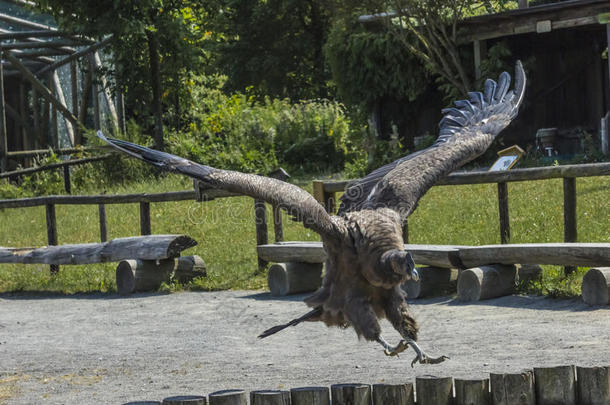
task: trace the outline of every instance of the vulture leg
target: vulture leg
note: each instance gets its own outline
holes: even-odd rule
[[[438,364],[449,358],[445,356],[432,357],[423,351],[416,342],[417,338],[418,328],[416,321],[408,312],[408,306],[405,300],[405,294],[401,287],[397,285],[394,289],[386,304],[385,312],[388,319],[394,327],[401,335],[404,339],[392,350],[386,349],[386,355],[393,356],[403,351],[410,345],[417,354],[411,364],[413,366],[417,361],[421,364]]]
[[[396,356],[408,348],[408,346],[405,340],[401,340],[396,346],[392,346],[381,336],[380,335],[377,341],[382,345],[384,349],[384,353],[389,356]]]

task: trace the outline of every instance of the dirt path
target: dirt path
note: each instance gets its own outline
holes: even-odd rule
[[[271,389],[350,382],[401,382],[425,374],[480,377],[492,372],[517,371],[524,368],[565,364],[590,365],[610,365],[610,307],[590,308],[578,300],[555,300],[538,297],[506,297],[471,305],[459,304],[448,298],[415,301],[411,306],[421,325],[420,343],[433,354],[445,354],[452,358],[441,365],[410,367],[411,352],[397,358],[385,357],[377,344],[358,341],[353,330],[328,329],[320,324],[307,323],[264,340],[257,340],[256,335],[268,327],[302,314],[306,309],[299,296],[275,300],[267,294],[249,291],[205,293],[180,293],[168,295],[138,295],[130,298],[102,295],[87,295],[68,297],[20,295],[0,295],[0,403],[19,404],[43,403],[64,404],[118,404],[139,400],[160,400],[171,395],[208,393],[226,388]],[[385,336],[393,343],[398,337],[384,321]]]

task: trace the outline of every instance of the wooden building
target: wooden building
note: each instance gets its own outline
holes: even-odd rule
[[[522,2],[523,8],[507,12],[476,17],[465,20],[462,25],[464,42],[473,42],[475,74],[486,50],[500,40],[511,50],[513,57],[524,61],[528,75],[528,85],[525,103],[518,120],[505,132],[504,139],[507,144],[517,143],[523,146],[535,144],[537,131],[542,128],[558,128],[558,138],[555,153],[567,155],[579,152],[580,144],[584,141],[582,133],[588,133],[598,142],[602,125],[601,121],[610,109],[610,97],[608,47],[610,36],[610,0],[571,0],[531,7],[526,7],[526,2]]]
[[[584,134],[588,133],[594,138],[594,142],[599,142],[601,127],[609,127],[601,122],[610,110],[610,92],[608,46],[610,39],[610,0],[571,0],[528,7],[527,0],[519,0],[520,9],[468,18],[462,22],[459,31],[465,55],[473,54],[472,77],[478,77],[481,61],[485,59],[487,50],[500,41],[512,52],[512,59],[524,61],[528,82],[525,101],[518,119],[502,134],[504,145],[518,144],[524,149],[537,144],[536,133],[543,128],[557,128],[559,140],[554,153],[568,155],[581,152]],[[440,95],[428,93],[417,102],[422,113],[414,116],[414,121],[407,123],[417,136],[427,131],[433,133],[441,113],[432,114],[431,110],[439,111],[441,104]],[[387,16],[363,16],[360,20],[365,24]],[[387,106],[388,110],[397,109],[397,106]]]
[[[67,154],[83,144],[82,132],[86,128],[102,128],[105,119],[111,121],[105,126],[113,129],[122,127],[122,98],[111,95],[105,79],[96,73],[103,62],[99,52],[112,38],[96,41],[59,30],[51,17],[34,13],[28,8],[29,2],[22,0],[2,0],[0,6],[0,171],[6,171],[31,164],[31,157],[45,154],[51,149],[60,154]]]

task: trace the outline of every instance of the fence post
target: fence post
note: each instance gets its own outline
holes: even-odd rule
[[[299,388],[294,388],[290,390],[291,394],[291,401],[292,405],[330,405],[329,392],[329,387],[301,387]]]
[[[280,207],[275,205],[272,207],[273,211],[273,217],[274,231],[275,243],[284,241],[283,226],[281,211]]]
[[[499,215],[499,220],[501,243],[504,244],[509,243],[510,237],[509,209],[508,206],[508,188],[506,182],[498,182],[497,185],[498,193]]]
[[[420,376],[422,377],[416,377],[416,385],[417,405],[448,405],[452,404],[453,398],[453,381],[452,377]]]
[[[573,177],[564,177],[563,180],[564,208],[564,241],[571,243],[577,241],[577,219],[576,208],[577,204],[576,191],[576,179]],[[573,266],[566,266],[564,269],[566,275],[571,273],[577,269]]]
[[[330,213],[334,212],[335,206],[335,192],[329,192],[325,191],[324,186],[324,182],[319,180],[315,180],[312,182],[313,186],[313,195],[316,200],[325,207],[325,210]]]
[[[371,386],[367,384],[359,384],[339,384],[331,385],[331,396],[333,405],[370,405],[372,401],[371,390]]]
[[[225,390],[223,391],[219,391],[209,394],[208,399],[209,405],[247,405],[247,400],[246,393],[242,390]]]
[[[255,219],[256,233],[256,241],[257,245],[264,245],[268,243],[268,233],[266,212],[266,208],[264,200],[255,199],[254,202]],[[258,266],[260,272],[265,269],[268,263],[268,262],[258,257]]]
[[[106,215],[105,204],[99,204],[98,206],[99,218],[100,234],[100,238],[101,242],[106,242],[107,240],[107,228]]]
[[[150,235],[151,233],[150,207],[150,202],[140,202],[140,223],[141,235]]]
[[[71,194],[71,184],[70,173],[70,169],[69,165],[68,165],[63,166],[63,167],[64,187],[67,194]]]
[[[261,405],[290,404],[290,391],[272,390],[261,390],[259,391],[250,391],[250,405]]]
[[[46,221],[47,229],[48,245],[53,246],[57,245],[58,241],[57,228],[56,218],[55,205],[53,204],[45,204],[46,212]],[[51,264],[50,269],[51,273],[57,273],[59,270],[59,265]]]
[[[559,366],[555,367],[548,367],[534,368],[534,374],[536,394],[536,403],[541,405],[550,404],[576,405],[577,401],[576,394],[576,390],[575,371],[573,366]]]
[[[4,77],[2,65],[0,63],[0,172],[8,171],[8,159],[7,155],[8,151],[8,141],[6,125],[5,105],[4,90]],[[0,49],[0,59],[4,59],[4,51]]]
[[[408,405],[415,405],[413,383],[405,383],[403,384],[373,384],[373,404],[385,404]]]

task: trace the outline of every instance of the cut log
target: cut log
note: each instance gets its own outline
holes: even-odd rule
[[[434,267],[419,267],[417,270],[420,276],[419,281],[410,280],[406,281],[402,286],[407,294],[407,298],[411,299],[448,294],[454,293],[456,291],[458,275],[458,270],[454,269]]]
[[[245,391],[241,390],[222,390],[224,391],[219,391],[209,394],[208,399],[210,405],[247,405],[247,397]]]
[[[318,263],[290,262],[288,263],[276,263],[269,268],[268,275],[268,284],[271,294],[275,296],[283,296],[291,294],[314,291],[320,287],[322,279],[322,269],[323,265]]]
[[[470,268],[488,264],[527,264],[573,266],[610,266],[610,243],[534,243],[532,244],[515,244],[463,247],[459,249],[459,257],[465,268]]]
[[[454,379],[455,389],[455,405],[491,405],[491,399],[489,391],[489,379],[472,379],[468,380],[464,379]]]
[[[250,392],[250,405],[290,405],[290,391],[263,390],[258,391],[254,391]]]
[[[124,260],[119,263],[116,269],[116,283],[119,294],[124,295],[139,291],[153,291],[158,289],[163,282],[169,282],[173,278],[180,282],[187,282],[196,277],[202,277],[206,275],[205,265],[202,259],[198,256],[185,256],[187,257],[173,258],[158,261],[148,260]]]
[[[21,263],[30,264],[34,263],[49,264],[86,264],[118,261],[127,259],[160,260],[179,256],[180,252],[197,244],[195,240],[185,235],[149,235],[144,236],[120,238],[102,243],[70,244],[37,248],[12,248],[0,247],[0,263]]]
[[[457,299],[461,301],[478,301],[508,295],[514,293],[517,273],[516,266],[512,265],[494,265],[490,266],[484,266],[468,269],[461,272],[458,279],[457,292]]]
[[[495,405],[536,405],[536,398],[534,384],[534,373],[529,369],[517,374],[490,374],[490,379],[492,402]]]
[[[610,404],[610,367],[606,366],[607,367],[576,367],[578,399],[580,405],[606,405]]]
[[[519,284],[525,284],[530,282],[541,281],[542,277],[542,269],[539,265],[523,264],[519,264],[517,267],[517,276]]]
[[[166,398],[162,401],[162,405],[207,405],[206,397],[200,396],[189,395],[187,396],[175,396]]]
[[[576,396],[575,371],[573,366],[559,366],[555,367],[548,367],[534,368],[536,395],[536,405],[553,405],[557,404],[568,405],[577,405]]]
[[[279,243],[256,246],[259,258],[269,262],[292,262],[323,263],[327,257],[321,242],[283,242]],[[444,245],[428,245],[406,244],[405,249],[409,251],[417,264],[439,267],[453,268],[459,267],[458,246]]]
[[[407,405],[415,405],[414,396],[414,388],[412,383],[406,383],[404,384],[373,384],[373,404],[384,404]]]
[[[329,391],[330,391],[328,387],[302,387],[291,389],[291,405],[330,405]]]
[[[360,384],[356,383],[354,384],[339,384],[331,385],[331,389],[332,405],[371,405],[371,386],[367,384]]]
[[[453,379],[450,377],[421,376],[416,378],[416,397],[418,405],[451,405],[453,400]]]
[[[604,268],[593,268],[588,271],[583,278],[582,285],[582,296],[584,302],[590,305],[606,305],[610,304],[610,267],[606,267]]]
[[[420,265],[449,268],[457,268],[461,269],[493,264],[513,264],[589,266],[610,266],[610,243],[541,243],[537,244],[517,244],[474,246],[440,245],[424,245],[406,244],[404,248],[411,253],[415,262]],[[258,257],[269,262],[290,262],[295,261],[313,263],[323,263],[327,258],[321,242],[283,242],[279,243],[257,246]]]

